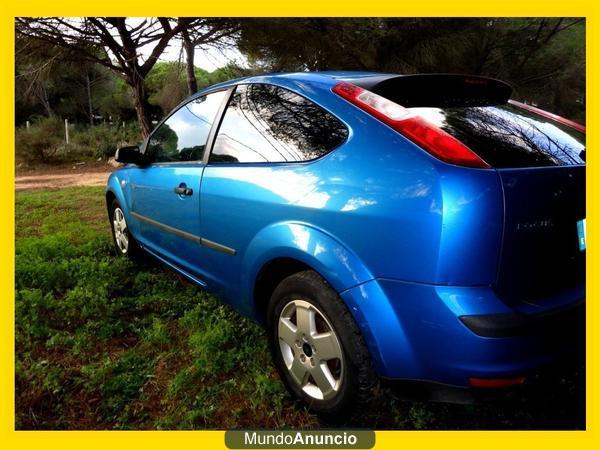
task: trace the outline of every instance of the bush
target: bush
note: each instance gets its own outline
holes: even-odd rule
[[[72,141],[73,145],[79,148],[81,152],[95,158],[99,158],[106,159],[113,156],[117,148],[127,145],[133,145],[139,143],[141,139],[141,133],[137,123],[121,125],[113,125],[104,123],[104,124],[82,127],[76,127],[72,135]]]
[[[21,127],[16,130],[15,142],[17,159],[27,163],[40,162],[49,163],[64,144],[64,125],[58,117],[49,117],[36,120],[29,128]]]
[[[16,130],[16,154],[17,160],[28,164],[68,162],[101,158],[105,160],[113,156],[118,147],[139,143],[141,139],[141,134],[137,123],[124,124],[126,126],[105,123],[93,126],[75,125],[70,125],[70,142],[66,146],[64,131],[64,121],[56,117],[50,117],[34,121],[29,128],[21,127]]]

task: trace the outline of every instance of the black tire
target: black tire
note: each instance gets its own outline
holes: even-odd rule
[[[115,231],[115,215],[118,210],[123,211],[118,201],[114,199],[111,204],[109,217],[114,247],[117,255],[131,259],[135,259],[139,257],[141,249],[133,237],[129,232],[128,225],[122,232],[126,236],[128,244],[125,252],[118,241],[117,234]],[[124,215],[122,220],[125,220]]]
[[[272,294],[267,313],[269,343],[276,367],[288,390],[315,412],[333,421],[338,422],[353,418],[356,412],[364,410],[376,396],[378,381],[368,350],[357,325],[344,303],[328,283],[314,271],[308,270],[288,276],[279,284]],[[284,309],[296,307],[292,303],[297,300],[307,302],[316,308],[317,312],[324,316],[328,326],[335,334],[343,355],[343,369],[339,375],[339,388],[332,398],[317,399],[307,393],[293,377],[284,359],[284,353],[288,353],[287,359],[289,365],[290,355],[294,359],[304,357],[305,362],[308,354],[295,340],[296,347],[292,353],[287,352],[288,345],[284,342],[282,350],[279,337],[280,318]],[[313,350],[315,357],[319,351]],[[294,321],[294,316],[289,320]]]

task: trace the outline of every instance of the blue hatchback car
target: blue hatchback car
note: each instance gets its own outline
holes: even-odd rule
[[[495,79],[458,75],[406,75],[348,72],[269,74],[214,85],[187,99],[159,124],[142,146],[119,148],[115,159],[127,164],[110,176],[105,194],[117,253],[132,256],[142,250],[266,326],[275,364],[287,388],[319,413],[345,413],[370,400],[380,379],[403,380],[473,393],[528,383],[541,369],[575,352],[585,298],[585,127],[511,99],[511,86]]]

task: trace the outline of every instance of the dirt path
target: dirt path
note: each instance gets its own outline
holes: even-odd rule
[[[105,164],[92,164],[90,165],[75,165],[52,167],[35,168],[22,171],[17,171],[15,178],[15,191],[38,189],[60,188],[71,186],[104,186],[109,175],[115,168]]]

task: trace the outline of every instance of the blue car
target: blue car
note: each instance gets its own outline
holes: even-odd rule
[[[150,254],[197,285],[213,293],[241,313],[265,325],[277,371],[290,392],[322,414],[343,414],[371,401],[381,379],[391,379],[470,396],[528,383],[546,368],[576,352],[585,305],[585,127],[571,121],[510,99],[511,87],[502,81],[476,76],[432,74],[410,75],[352,72],[316,72],[256,76],[213,85],[187,99],[158,125],[142,145],[118,149],[116,159],[126,165],[109,176],[106,198],[117,253],[129,256]]]

